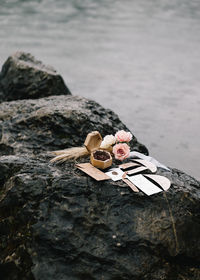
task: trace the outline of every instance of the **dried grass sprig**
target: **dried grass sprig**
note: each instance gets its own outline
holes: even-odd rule
[[[52,154],[57,155],[49,162],[64,162],[71,159],[76,159],[80,157],[88,156],[90,154],[86,147],[73,147],[64,150],[60,150],[52,152]]]

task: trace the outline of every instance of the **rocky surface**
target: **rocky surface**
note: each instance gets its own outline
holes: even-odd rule
[[[70,94],[69,90],[65,84],[62,78],[52,67],[44,65],[41,61],[36,60],[31,54],[21,52],[17,52],[9,57],[3,66],[0,75],[0,101],[7,101],[21,99],[32,99],[44,97],[52,95],[59,95]]]
[[[88,133],[97,129],[103,137],[109,133],[114,133],[118,130],[123,129],[127,130],[126,126],[120,121],[117,115],[110,110],[107,110],[95,102],[81,97],[68,95],[66,96],[56,96],[38,99],[36,100],[23,100],[8,102],[4,102],[0,104],[0,155],[11,154],[37,154],[46,151],[50,151],[75,146],[82,146]],[[135,149],[148,154],[146,147],[138,142],[134,136],[132,143]]]
[[[170,179],[172,183],[171,189],[147,198],[142,192],[134,193],[124,183],[111,181],[97,182],[74,167],[73,161],[60,165],[50,164],[48,151],[74,146],[82,145],[87,133],[93,130],[99,130],[103,136],[121,129],[127,129],[114,112],[105,109],[93,101],[70,95],[62,95],[44,98],[6,102],[0,103],[0,278],[4,280],[101,280],[124,280],[128,279],[141,280],[200,280],[200,241],[199,237],[200,229],[200,182],[178,170],[173,169],[166,171],[159,169],[157,174],[162,174]],[[141,152],[148,153],[147,149],[134,138],[132,148]]]

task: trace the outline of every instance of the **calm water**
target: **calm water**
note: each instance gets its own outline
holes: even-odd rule
[[[200,51],[200,0],[194,0],[119,0],[42,0],[38,1],[0,0],[0,67],[9,55],[17,50],[22,50],[30,52],[45,63],[54,66],[62,75],[73,94],[81,95],[95,100],[105,107],[113,109],[136,136],[143,143],[149,148],[151,155],[167,165],[181,169],[200,179]]]

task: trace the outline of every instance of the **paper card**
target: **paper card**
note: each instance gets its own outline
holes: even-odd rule
[[[148,169],[147,167],[143,166],[139,166],[139,167],[132,169],[128,171],[127,172],[128,175],[131,175],[139,173]]]
[[[108,180],[111,178],[108,176],[103,172],[96,168],[92,165],[89,163],[83,163],[81,164],[76,164],[76,167],[87,174],[93,178],[98,181],[107,180]]]
[[[155,173],[157,170],[157,169],[156,165],[150,162],[143,159],[133,159],[134,162],[142,165],[147,167],[151,172]]]
[[[127,176],[128,179],[142,191],[149,196],[154,194],[157,193],[162,192],[162,190],[152,183],[146,178],[143,175],[139,174],[140,175],[131,176]]]
[[[157,183],[163,190],[167,191],[170,187],[171,183],[169,179],[163,176],[160,175],[148,174],[143,175],[148,179],[149,178]]]
[[[129,169],[132,167],[132,168],[137,167],[141,166],[140,165],[139,163],[129,162],[127,163],[126,163],[119,165],[120,168],[124,170]]]
[[[114,168],[110,169],[108,172],[104,173],[109,176],[113,181],[116,181],[121,180],[124,173],[120,168]]]

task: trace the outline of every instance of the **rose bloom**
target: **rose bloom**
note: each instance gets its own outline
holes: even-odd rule
[[[112,135],[109,135],[105,136],[101,144],[100,148],[105,149],[109,148],[111,146],[116,143],[116,138]]]
[[[113,153],[116,159],[121,160],[121,161],[125,159],[129,156],[130,152],[130,147],[125,143],[118,143],[120,144],[116,144],[113,148]]]
[[[119,130],[121,131],[118,131],[115,135],[116,140],[119,142],[130,142],[132,138],[132,134],[130,132],[126,132],[123,130]]]

